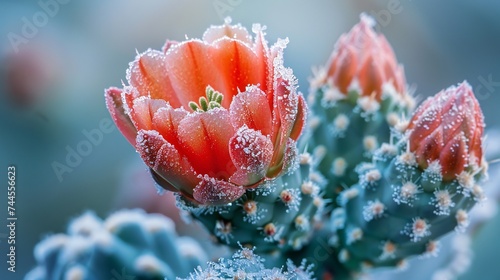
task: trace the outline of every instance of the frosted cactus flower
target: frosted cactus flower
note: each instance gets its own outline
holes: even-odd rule
[[[433,165],[440,169],[443,179],[447,181],[455,179],[467,180],[464,171],[476,172],[483,164],[482,140],[484,128],[483,114],[470,86],[466,81],[456,86],[450,87],[429,98],[417,109],[408,126],[408,137],[411,150],[415,155],[419,166],[423,169]]]
[[[258,186],[263,180],[275,178],[284,172],[294,161],[296,147],[295,142],[301,133],[305,120],[307,110],[302,94],[297,92],[296,80],[291,70],[283,66],[283,51],[288,41],[282,39],[269,48],[264,38],[264,28],[254,24],[255,40],[242,25],[231,25],[229,20],[223,26],[211,26],[200,39],[192,39],[182,42],[168,41],[162,51],[150,50],[138,55],[127,71],[128,84],[122,88],[108,88],[105,93],[107,106],[118,128],[139,153],[147,165],[152,169],[153,177],[165,189],[180,193],[197,204],[206,205],[218,205],[231,202],[242,196],[246,189]]]
[[[383,97],[384,92],[391,93],[398,92],[401,98],[406,98],[406,82],[403,67],[397,63],[396,57],[390,45],[383,34],[377,34],[373,29],[375,22],[371,17],[363,14],[361,17],[361,21],[352,28],[349,33],[342,35],[337,42],[335,47],[326,65],[321,74],[316,77],[316,81],[319,85],[327,83],[333,89],[326,97],[330,96],[333,99],[341,99],[346,98],[350,91],[355,90],[362,97],[370,97],[366,100],[373,100],[380,102]],[[406,102],[413,102],[410,97]]]

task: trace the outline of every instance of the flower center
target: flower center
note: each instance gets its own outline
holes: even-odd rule
[[[189,106],[193,111],[204,112],[208,111],[215,108],[220,108],[223,99],[223,95],[219,92],[215,91],[211,86],[207,86],[206,91],[206,97],[203,96],[199,98],[199,104],[196,103],[192,101],[189,102]]]

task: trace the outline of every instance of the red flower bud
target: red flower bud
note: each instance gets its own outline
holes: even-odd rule
[[[283,51],[287,42],[281,41],[269,48],[264,38],[263,28],[256,25],[254,31],[256,36],[254,42],[245,28],[227,23],[222,26],[213,26],[206,31],[202,40],[194,39],[182,42],[168,41],[162,51],[148,50],[132,62],[127,74],[128,85],[121,89],[111,88],[106,91],[107,106],[118,128],[137,150],[150,168],[156,181],[166,189],[179,192],[186,197],[200,204],[221,204],[231,202],[242,196],[246,188],[254,187],[264,180],[278,177],[293,161],[295,142],[300,135],[304,124],[307,109],[301,94],[296,91],[296,81],[291,71],[283,66]]]
[[[481,163],[483,155],[482,150],[482,139],[484,128],[484,118],[478,102],[474,95],[471,87],[466,81],[457,86],[453,86],[428,99],[417,109],[408,126],[410,151],[415,153],[419,166],[423,169],[427,168],[434,160],[439,162],[444,180],[453,180],[463,171],[467,168],[478,169]]]
[[[406,93],[406,84],[403,67],[398,64],[394,52],[386,39],[382,34],[378,34],[373,30],[374,20],[368,16],[362,14],[360,23],[354,26],[349,33],[342,35],[338,41],[326,67],[325,80],[342,94],[346,95],[349,90],[358,89],[361,96],[373,96],[377,101],[381,101],[384,86],[389,86],[398,93],[402,95]]]

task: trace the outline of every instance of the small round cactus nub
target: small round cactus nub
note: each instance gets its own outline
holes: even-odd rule
[[[193,204],[181,197],[178,198],[178,206],[204,225],[220,243],[229,245],[234,248],[239,248],[241,243],[244,246],[255,246],[258,253],[270,253],[279,251],[284,254],[287,250],[298,250],[308,243],[314,224],[321,214],[324,203],[320,195],[323,185],[314,178],[312,168],[313,157],[308,154],[300,154],[299,159],[299,167],[295,170],[274,180],[267,181],[254,189],[248,190],[241,198],[230,204],[222,206],[201,206]]]
[[[205,263],[207,259],[205,252],[195,240],[187,237],[180,237],[176,235],[174,223],[167,217],[157,214],[146,214],[143,210],[122,210],[113,214],[103,221],[89,211],[72,221],[68,227],[67,234],[58,234],[50,236],[38,244],[34,251],[37,267],[27,274],[25,280],[59,280],[74,279],[83,280],[106,279],[135,279],[154,280],[173,279],[180,276],[186,276],[195,268]]]
[[[371,164],[366,163],[358,166],[359,178],[358,183],[343,191],[339,197],[339,207],[332,212],[330,228],[336,235],[340,261],[351,271],[361,271],[367,268],[366,263],[370,263],[372,267],[389,266],[399,267],[405,259],[414,255],[435,256],[439,250],[439,238],[452,230],[463,231],[470,224],[468,211],[479,201],[485,198],[479,183],[486,177],[485,161],[481,151],[483,126],[482,114],[468,85],[464,83],[456,87],[452,87],[429,99],[417,110],[405,132],[394,137],[396,144],[385,144],[377,150]]]

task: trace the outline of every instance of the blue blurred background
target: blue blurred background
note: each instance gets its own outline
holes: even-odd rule
[[[404,64],[408,83],[415,88],[419,100],[466,79],[472,85],[484,111],[488,128],[499,127],[500,75],[500,1],[473,1],[458,0],[426,1],[382,0],[302,1],[288,0],[266,1],[235,0],[183,1],[161,0],[139,1],[125,0],[89,1],[54,0],[26,1],[0,0],[0,173],[3,178],[0,193],[0,224],[6,223],[7,209],[7,165],[14,164],[17,171],[16,213],[17,217],[17,273],[8,273],[6,263],[7,230],[5,225],[0,225],[0,279],[20,279],[34,265],[33,246],[47,234],[64,231],[68,220],[90,208],[102,217],[121,207],[142,207],[176,216],[170,197],[157,198],[151,182],[139,157],[118,130],[104,131],[91,146],[85,146],[85,132],[100,130],[100,123],[111,120],[103,99],[104,88],[121,85],[125,78],[125,72],[137,51],[142,52],[149,48],[160,49],[167,38],[175,40],[200,37],[209,25],[222,23],[226,15],[250,29],[253,23],[267,25],[267,40],[272,44],[279,38],[289,37],[290,42],[285,52],[285,65],[293,68],[302,92],[307,93],[311,67],[325,63],[338,37],[357,23],[361,11],[373,15],[378,23],[377,29],[385,34],[392,45],[400,63]],[[470,270],[460,279],[498,279],[500,250],[497,240],[500,233],[500,217],[496,217],[478,233],[473,244],[475,257]],[[58,175],[53,169],[57,163],[65,164],[68,151],[79,147],[87,153]]]

